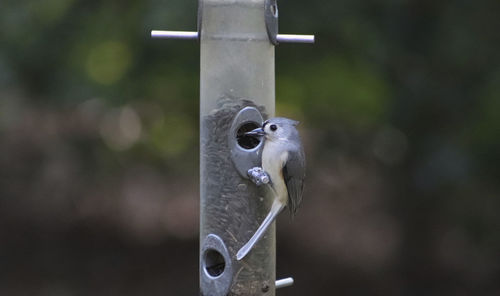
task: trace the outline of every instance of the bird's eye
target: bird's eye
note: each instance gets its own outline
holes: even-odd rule
[[[276,131],[277,130],[277,126],[273,124],[271,125],[270,126],[271,131]]]

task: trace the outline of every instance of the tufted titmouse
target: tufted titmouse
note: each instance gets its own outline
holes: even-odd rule
[[[261,128],[257,128],[245,134],[256,137],[264,137],[264,143],[262,155],[262,169],[269,175],[270,181],[269,186],[274,196],[274,200],[269,213],[250,240],[237,252],[237,260],[244,258],[262,236],[283,208],[288,205],[292,215],[295,214],[302,200],[303,186],[305,175],[305,157],[302,144],[297,130],[295,127],[299,122],[286,118],[273,118],[264,122]]]

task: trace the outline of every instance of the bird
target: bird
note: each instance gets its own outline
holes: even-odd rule
[[[237,260],[243,259],[260,239],[281,211],[287,206],[292,216],[295,215],[302,201],[303,192],[304,186],[306,161],[303,146],[298,132],[296,128],[299,122],[294,120],[282,117],[274,117],[263,122],[262,126],[246,133],[246,135],[259,138],[263,138],[263,148],[261,160],[262,170],[266,172],[269,176],[270,181],[268,184],[271,190],[273,201],[269,212],[254,234],[244,246],[238,251],[236,256]]]

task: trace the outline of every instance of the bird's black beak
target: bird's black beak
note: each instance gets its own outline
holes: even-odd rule
[[[259,137],[264,136],[265,134],[264,130],[262,130],[264,129],[260,127],[245,133],[246,136]]]

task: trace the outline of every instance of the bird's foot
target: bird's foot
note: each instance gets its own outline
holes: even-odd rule
[[[257,185],[258,186],[269,183],[270,181],[269,175],[260,167],[253,167],[247,171],[247,174],[251,181]]]

